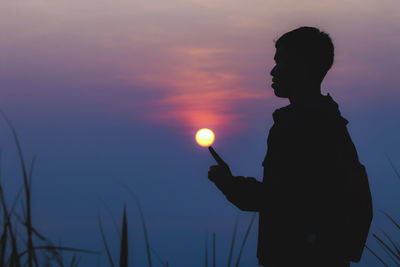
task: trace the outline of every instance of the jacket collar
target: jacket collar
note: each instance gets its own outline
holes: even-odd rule
[[[283,107],[275,110],[272,115],[275,123],[277,123],[291,119],[296,119],[300,114],[304,114],[309,117],[324,117],[333,118],[340,121],[347,126],[348,121],[344,118],[341,115],[338,104],[333,100],[329,93],[325,96],[323,95],[315,97],[311,97]]]

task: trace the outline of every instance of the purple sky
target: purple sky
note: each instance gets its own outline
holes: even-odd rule
[[[323,94],[329,93],[339,103],[342,115],[350,121],[348,127],[362,162],[368,170],[375,211],[372,230],[376,232],[378,226],[395,233],[387,221],[377,210],[382,209],[400,218],[398,207],[400,184],[385,156],[385,152],[400,170],[400,94],[398,90],[400,61],[400,3],[394,0],[276,1],[181,0],[89,1],[4,0],[0,2],[0,108],[15,122],[27,159],[36,154],[38,159],[33,188],[34,221],[44,233],[66,245],[97,249],[102,249],[96,214],[101,212],[109,239],[116,241],[113,225],[101,199],[107,204],[119,221],[124,201],[128,206],[133,262],[139,264],[145,263],[143,238],[136,207],[122,184],[127,184],[136,192],[143,206],[153,247],[174,266],[202,266],[204,233],[216,231],[220,264],[226,261],[234,218],[238,212],[241,222],[241,239],[251,214],[235,209],[207,179],[208,166],[214,163],[207,150],[196,145],[194,135],[199,128],[210,127],[216,134],[215,146],[235,174],[262,178],[262,163],[266,150],[266,135],[272,124],[272,111],[289,103],[272,95],[270,71],[273,66],[274,42],[281,34],[303,25],[315,26],[329,33],[335,45],[335,63],[323,84]],[[5,122],[0,122],[0,145],[3,152],[4,182],[11,200],[21,180],[15,148]],[[256,232],[253,228],[243,260],[244,265],[255,265]],[[377,261],[366,251],[362,262],[353,266],[377,266]],[[82,266],[97,263],[97,257],[83,256]],[[379,248],[372,238],[366,243],[375,248]],[[99,258],[104,267],[106,257]]]

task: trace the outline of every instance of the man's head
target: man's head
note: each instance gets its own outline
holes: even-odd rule
[[[276,64],[270,73],[273,77],[273,82],[272,86],[276,96],[286,98],[295,95],[314,93],[306,90],[320,90],[320,84],[333,63],[334,53],[334,49],[331,38],[325,33],[316,28],[310,27],[300,27],[281,36],[275,43],[276,51],[275,58]]]

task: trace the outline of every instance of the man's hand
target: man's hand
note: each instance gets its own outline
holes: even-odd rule
[[[209,150],[211,154],[216,161],[218,165],[214,165],[210,166],[210,168],[208,172],[208,177],[211,181],[215,182],[216,181],[226,180],[232,178],[232,174],[229,167],[216,152],[210,145]]]

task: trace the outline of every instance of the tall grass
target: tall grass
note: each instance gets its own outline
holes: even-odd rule
[[[44,262],[46,266],[50,266],[51,262],[55,262],[62,267],[66,265],[63,261],[60,252],[65,251],[89,253],[99,253],[94,251],[60,246],[56,246],[36,229],[32,223],[31,200],[31,193],[33,172],[35,163],[35,157],[33,157],[29,168],[27,168],[20,143],[14,126],[4,113],[0,109],[0,114],[4,119],[10,129],[17,149],[22,175],[23,188],[18,192],[10,210],[5,197],[1,177],[2,172],[1,159],[0,155],[0,207],[2,210],[3,219],[0,226],[0,266],[13,266],[17,267],[24,266],[43,266]],[[15,211],[16,204],[21,195],[22,191],[25,200],[22,204],[22,216]],[[18,241],[17,236],[21,235],[18,231],[19,227],[23,227],[26,236],[21,236],[24,242]],[[75,266],[80,261],[74,256],[69,266]],[[39,255],[42,260],[40,262]]]
[[[238,216],[236,216],[235,224],[233,232],[231,244],[229,254],[228,260],[227,267],[230,267],[231,265],[232,258],[233,254],[233,252],[236,236],[238,224]]]
[[[243,254],[244,248],[246,244],[248,236],[252,228],[252,226],[256,217],[256,213],[253,213],[245,234],[240,248],[238,254],[237,259],[235,265],[235,267],[239,267],[242,254]],[[230,267],[232,262],[233,254],[237,232],[238,222],[238,215],[236,218],[231,242],[229,252],[227,263],[227,266]],[[212,237],[212,267],[216,267],[216,234],[217,233],[213,232]],[[205,241],[205,267],[208,267],[209,263],[208,252],[208,235],[206,232]]]
[[[378,233],[373,233],[373,237],[386,254],[390,259],[393,264],[400,267],[400,244],[395,242],[384,230],[380,229],[381,235],[376,234]],[[379,210],[380,212],[384,214],[387,219],[393,224],[396,230],[400,232],[400,223],[398,222],[391,216],[385,211]],[[369,247],[366,245],[367,250],[371,252],[379,261],[382,265],[386,266],[390,266],[388,261],[383,260],[381,256],[377,256],[379,255]],[[400,179],[400,174],[389,157],[386,155],[387,158],[397,178]]]
[[[74,253],[69,261],[64,260],[61,252],[66,251],[76,253],[102,254],[100,252],[84,249],[54,245],[49,239],[39,232],[33,224],[32,204],[31,200],[32,186],[32,178],[37,157],[33,157],[28,167],[27,167],[23,152],[16,130],[11,122],[4,113],[0,110],[0,115],[3,117],[11,131],[13,139],[17,149],[22,176],[22,185],[11,205],[7,203],[2,182],[2,154],[0,149],[0,212],[2,219],[0,216],[0,266],[20,267],[25,266],[31,267],[44,266],[58,266],[62,267],[66,266],[75,267],[80,263],[81,258]],[[119,231],[116,221],[112,215],[111,211],[107,209],[113,220],[115,228],[120,240],[119,253],[119,267],[128,267],[129,257],[127,208],[124,204],[122,219],[121,231]],[[148,266],[153,267],[152,254],[160,262],[162,266],[169,267],[168,261],[163,260],[151,245],[147,226],[141,205],[133,190],[126,186],[138,209],[144,236]],[[110,247],[106,239],[100,215],[99,213],[98,218],[98,223],[102,240],[109,264],[112,267],[116,266],[111,253]],[[239,266],[242,253],[255,218],[254,214],[247,228],[236,262],[235,267]],[[227,265],[231,266],[238,225],[238,218],[236,218]],[[216,267],[216,261],[217,257],[216,248],[216,232],[212,233],[212,266]],[[208,267],[208,235],[206,235],[205,252],[205,266]],[[22,212],[16,212],[17,204],[21,197],[25,197],[21,208]],[[23,235],[18,231],[23,228]]]

